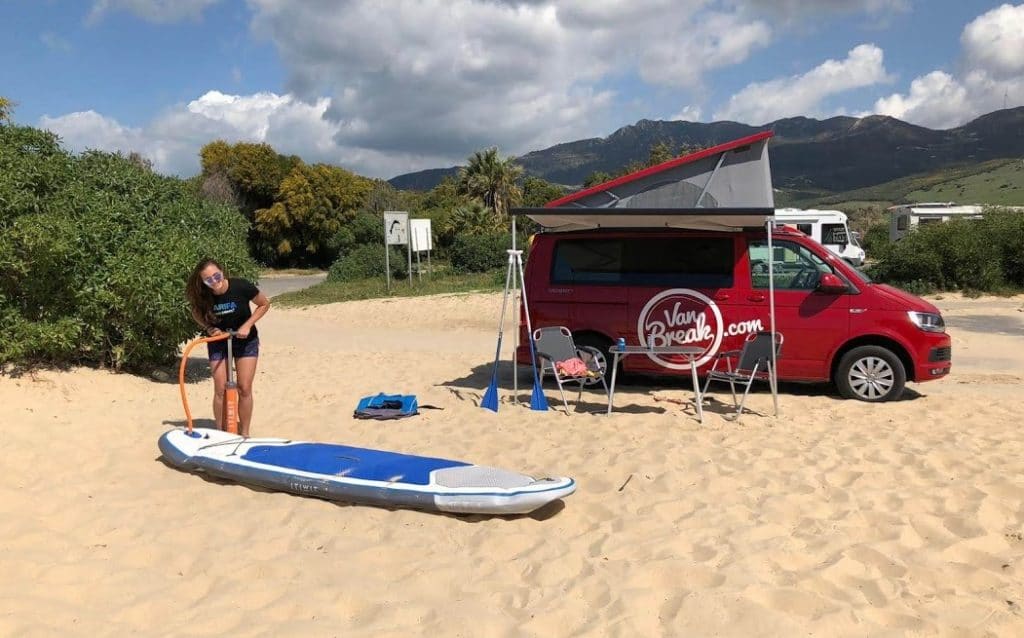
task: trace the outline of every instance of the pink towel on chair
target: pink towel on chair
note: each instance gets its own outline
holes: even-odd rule
[[[573,358],[563,361],[558,361],[555,365],[557,371],[560,375],[568,377],[581,377],[590,375],[590,371],[584,361],[579,358]]]

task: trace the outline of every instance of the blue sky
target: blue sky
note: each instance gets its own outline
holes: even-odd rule
[[[151,158],[160,171],[188,176],[198,171],[197,149],[212,139],[263,141],[312,161],[327,161],[377,178],[460,162],[474,150],[496,144],[505,154],[519,154],[564,141],[606,135],[639,119],[735,120],[757,125],[782,117],[883,113],[937,129],[957,126],[987,111],[1024,103],[1024,3],[935,0],[631,0],[355,0],[299,3],[280,0],[99,0],[93,2],[0,0],[0,33],[8,53],[0,71],[0,94],[16,102],[15,121],[56,130],[71,148],[136,151]]]

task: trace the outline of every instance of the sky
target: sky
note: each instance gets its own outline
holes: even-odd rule
[[[738,121],[757,126],[783,117],[885,114],[931,128],[953,128],[996,109],[1024,105],[1024,4],[961,0],[121,0],[0,0],[0,34],[6,51],[0,67],[0,95],[15,102],[14,122],[54,130],[71,150],[97,149],[141,153],[161,172],[186,177],[199,172],[198,150],[211,140],[266,142],[282,153],[342,166],[365,176],[385,178],[417,170],[462,164],[473,151],[496,145],[503,155],[520,155],[564,142],[607,135],[639,120]]]

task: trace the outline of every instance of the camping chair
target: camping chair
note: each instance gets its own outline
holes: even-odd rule
[[[715,358],[712,369],[708,372],[702,394],[706,394],[708,387],[712,381],[728,382],[730,386],[737,419],[742,413],[747,396],[754,380],[768,381],[773,396],[776,417],[778,413],[777,389],[773,367],[772,346],[772,332],[762,331],[748,336],[741,349],[719,353]],[[775,361],[780,357],[783,340],[783,334],[775,332]],[[741,401],[737,400],[736,383],[746,384]],[[726,366],[726,370],[719,370],[719,364],[724,361]]]
[[[566,327],[546,327],[535,330],[533,335],[540,364],[540,381],[542,385],[545,372],[552,372],[560,391],[567,416],[569,410],[562,383],[571,381],[579,383],[579,393],[576,400],[577,405],[582,397],[583,387],[601,382],[607,395],[608,389],[604,374],[607,367],[607,360],[597,348],[587,346],[576,347],[571,333]],[[558,363],[567,361],[580,358],[585,364],[586,372],[571,377],[559,369]],[[601,361],[605,362],[603,367]]]

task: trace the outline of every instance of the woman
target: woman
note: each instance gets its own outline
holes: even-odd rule
[[[252,387],[257,365],[259,350],[259,338],[255,323],[269,311],[270,300],[250,282],[240,278],[229,278],[219,263],[212,259],[204,259],[197,264],[188,281],[187,294],[193,318],[210,337],[232,329],[237,333],[232,342],[239,399],[239,434],[248,438],[253,406]],[[223,340],[207,344],[211,371],[215,382],[213,406],[217,428],[224,430],[223,405],[227,374],[227,341]],[[250,301],[256,305],[254,312],[250,307]]]

